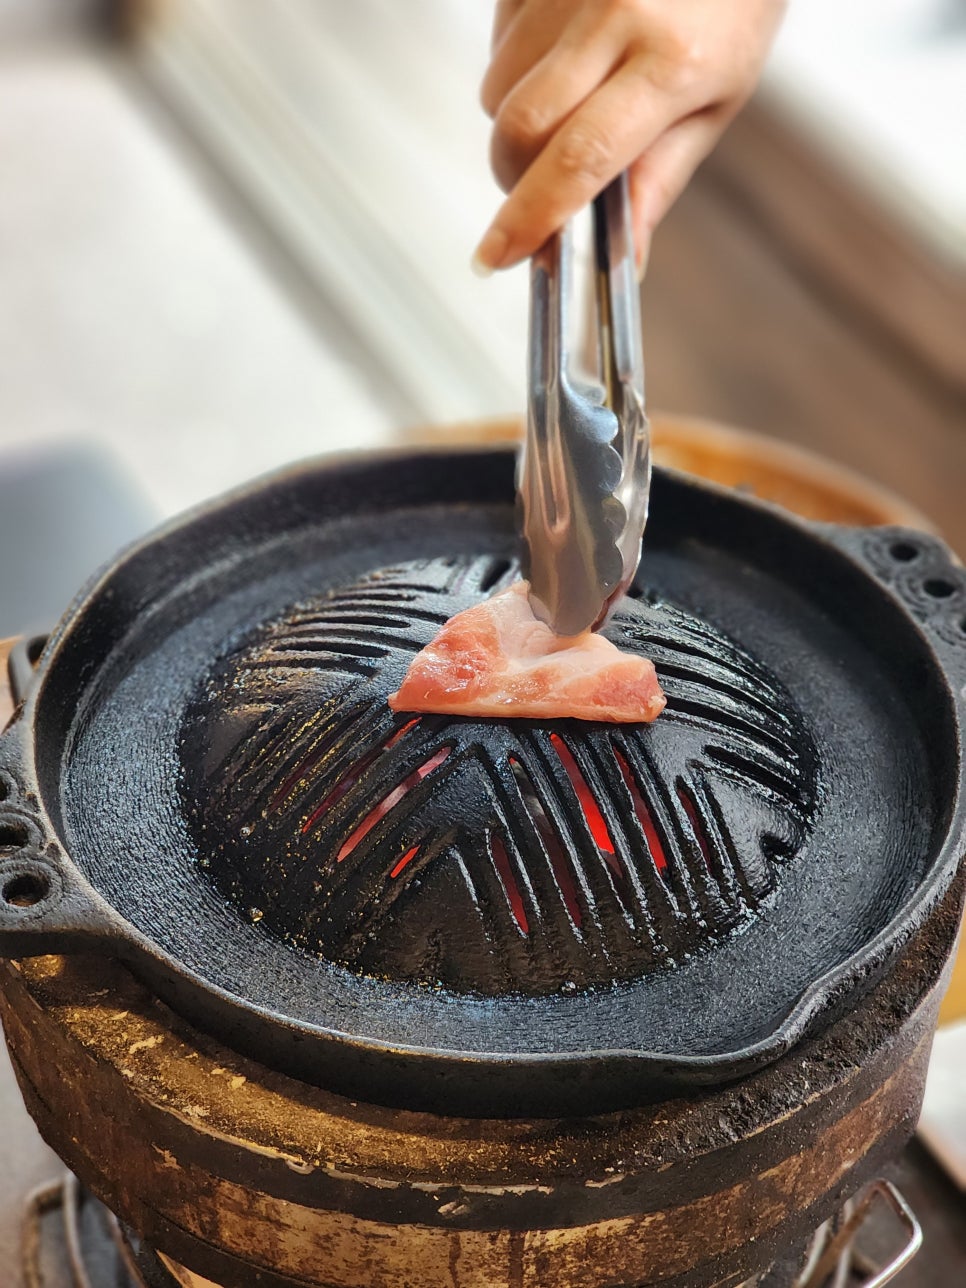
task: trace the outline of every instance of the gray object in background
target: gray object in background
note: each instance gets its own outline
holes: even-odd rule
[[[89,576],[124,544],[140,535],[157,521],[157,513],[110,455],[93,446],[73,443],[62,446],[0,454],[0,638],[50,629]]]

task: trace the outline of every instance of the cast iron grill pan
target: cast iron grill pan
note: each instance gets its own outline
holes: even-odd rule
[[[740,496],[666,474],[657,477],[643,578],[611,627],[614,639],[654,656],[670,699],[667,713],[651,728],[393,717],[383,700],[441,619],[513,577],[512,454],[497,451],[423,455],[302,467],[212,504],[133,549],[79,599],[51,641],[19,720],[3,738],[5,890],[19,897],[0,906],[0,942],[11,955],[89,946],[120,953],[176,1010],[271,1065],[357,1096],[448,1111],[503,1114],[603,1110],[746,1074],[843,1009],[883,970],[951,880],[961,850],[959,690],[964,678],[966,590],[943,547],[920,534],[814,528]]]

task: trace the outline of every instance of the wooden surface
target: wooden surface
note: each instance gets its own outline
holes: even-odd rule
[[[316,321],[326,343],[349,330],[358,335],[382,396],[392,386],[415,419],[450,420],[523,402],[525,273],[508,274],[474,286],[466,269],[467,252],[493,197],[476,186],[485,176],[486,124],[475,104],[474,35],[465,26],[448,41],[430,39],[429,14],[454,6],[419,6],[388,26],[344,21],[361,7],[303,1],[277,7],[288,23],[255,28],[248,21],[261,6],[127,0],[154,21],[140,23],[142,62],[164,102],[240,198],[235,204],[257,214],[267,242],[299,267],[285,277],[293,297],[314,296]],[[966,515],[958,497],[966,478],[966,274],[942,263],[895,224],[763,102],[755,102],[740,116],[657,234],[643,294],[649,405],[748,427],[813,448],[888,485],[932,518],[959,550],[966,550]],[[334,149],[361,196],[331,236],[320,236],[345,195],[311,149]],[[306,32],[314,33],[318,72],[294,84],[303,57],[276,63],[270,53],[302,54]],[[225,64],[229,30],[245,48],[249,84]],[[334,85],[351,63],[355,78],[342,86],[344,129],[332,131]],[[413,88],[423,82],[441,90],[424,119]],[[346,255],[332,253],[337,233],[359,262],[342,291]],[[305,202],[306,241],[284,212]],[[418,146],[415,153],[386,145],[400,128]],[[281,113],[266,132],[264,92]],[[285,103],[308,136],[294,140]],[[394,322],[387,327],[384,291],[391,290]],[[370,216],[379,235],[359,238]],[[400,202],[386,204],[385,192],[399,192]],[[425,174],[415,157],[430,158]],[[362,273],[377,264],[375,281]]]
[[[966,265],[949,263],[882,207],[801,134],[777,107],[760,101],[753,104],[709,161],[705,178],[742,210],[747,223],[760,232],[763,251],[772,247],[792,270],[857,331],[877,336],[881,345],[890,345],[898,360],[962,398],[966,393],[966,361],[962,344],[966,335]]]
[[[960,553],[966,544],[966,285],[960,276],[933,261],[861,199],[756,105],[740,117],[657,234],[643,293],[649,404],[745,426],[809,448],[883,483],[924,511]]]
[[[962,283],[869,216],[869,211],[770,120],[754,108],[737,123],[658,235],[644,294],[649,388],[651,402],[752,427],[787,441],[805,445],[883,482],[927,512],[959,551],[966,552],[966,508],[961,504],[966,475],[966,312],[962,305]],[[48,1157],[41,1148],[22,1160],[16,1150],[16,1107],[0,1100],[5,1143],[0,1170],[0,1199],[24,1191],[33,1175],[47,1175]],[[962,1269],[951,1278],[918,1262],[899,1282],[939,1288],[962,1282]],[[966,1013],[966,957],[962,956],[944,1014]],[[4,1288],[14,1270],[12,1253],[0,1242]],[[944,1234],[927,1230],[927,1253]],[[955,1241],[961,1259],[966,1250],[960,1238]]]
[[[709,419],[754,430],[783,443],[804,447],[887,487],[926,515],[960,554],[966,547],[966,274],[933,258],[760,103],[753,103],[739,118],[658,231],[642,293],[649,407],[666,409],[691,420]]]

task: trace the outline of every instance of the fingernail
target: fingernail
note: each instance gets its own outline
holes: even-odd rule
[[[471,262],[472,269],[478,276],[485,277],[490,275],[501,265],[509,244],[509,236],[504,230],[493,225],[486,233],[474,252]]]
[[[471,259],[470,264],[472,270],[475,275],[481,278],[488,278],[494,274],[494,269],[483,261],[480,256],[480,251],[475,251]]]

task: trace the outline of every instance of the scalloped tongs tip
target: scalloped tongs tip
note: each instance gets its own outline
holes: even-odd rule
[[[593,217],[599,385],[573,379],[569,370],[568,309],[572,270],[572,231],[569,225],[550,239],[531,263],[528,405],[527,431],[518,469],[518,519],[521,536],[523,574],[530,586],[530,603],[536,615],[563,637],[600,627],[635,577],[647,515],[651,468],[649,429],[644,407],[644,379],[639,296],[626,174],[620,175],[593,202]]]

